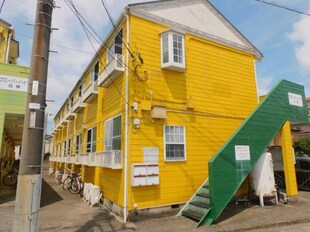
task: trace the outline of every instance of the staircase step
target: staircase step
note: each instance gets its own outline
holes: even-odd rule
[[[195,201],[194,202],[190,202],[190,204],[195,206],[208,209],[209,208],[209,204],[203,203],[204,202]]]
[[[203,186],[201,187],[208,189],[209,189],[209,184],[208,183]]]
[[[199,212],[194,210],[189,209],[187,210],[186,210],[182,212],[182,216],[184,216],[191,219],[198,221],[200,221],[200,219],[205,215]]]
[[[206,198],[210,198],[210,197],[209,193],[197,193],[196,195],[200,197]]]

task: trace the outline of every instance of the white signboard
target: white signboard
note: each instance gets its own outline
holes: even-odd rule
[[[142,147],[142,148],[144,155],[144,162],[147,163],[157,163],[158,161],[158,151],[159,151],[158,147]]]
[[[294,105],[296,106],[303,107],[303,100],[301,95],[299,95],[292,93],[289,92],[288,94],[289,102],[290,105]]]
[[[28,90],[28,79],[26,78],[22,78],[13,76],[9,76],[0,74],[0,89],[7,90],[18,91],[23,92],[27,92]]]
[[[238,160],[250,160],[250,147],[246,145],[235,145],[235,159]]]

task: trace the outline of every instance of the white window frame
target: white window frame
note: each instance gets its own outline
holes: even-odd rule
[[[91,82],[93,82],[97,81],[99,74],[99,61],[97,61],[95,65],[93,67],[91,71],[90,78],[91,78]],[[97,73],[96,70],[96,66],[97,68]]]
[[[67,151],[67,141],[64,141],[63,144],[63,156],[67,156],[66,149]]]
[[[68,154],[69,156],[72,155],[72,151],[73,143],[72,145],[73,141],[73,138],[71,137],[68,141]]]
[[[87,130],[86,141],[86,152],[88,153],[92,153],[96,152],[97,146],[96,147],[97,139],[97,127],[95,126]],[[88,133],[91,129],[91,140],[92,141],[88,142]],[[96,139],[94,140],[94,131],[93,131],[96,127],[96,137],[95,137]],[[90,151],[88,147],[88,146],[90,143]]]
[[[123,39],[123,37],[122,35],[121,41],[121,44],[116,44],[115,42],[116,38],[119,34],[121,31],[122,33],[123,36],[123,34],[123,28],[121,28],[114,37],[110,44],[109,45],[107,49],[107,62],[105,63],[109,63],[111,60],[115,59],[115,55],[119,53],[116,53],[116,51],[115,47],[118,46],[118,47],[122,47]],[[118,54],[121,55],[122,55],[122,54]],[[121,52],[123,53],[123,51]]]
[[[119,114],[113,117],[106,120],[104,124],[104,151],[112,151],[113,149],[113,139],[121,139],[122,135],[114,136],[113,135],[113,120],[118,117],[120,117],[121,119],[121,130],[122,132],[122,116],[123,115]],[[112,133],[109,136],[109,138],[107,138],[107,131],[108,131],[107,127],[109,123],[112,123],[110,131]]]
[[[168,31],[161,33],[161,67],[165,69],[169,69],[175,71],[183,72],[184,71],[186,66],[185,57],[185,45],[184,34],[179,33],[172,31]],[[183,62],[175,62],[174,59],[174,45],[173,36],[175,35],[181,37],[181,41],[182,43],[181,47],[182,51],[181,52],[182,59],[180,60]],[[163,53],[164,55],[163,46],[163,42],[164,44],[163,37],[167,36],[168,42],[167,41],[168,49],[168,62],[165,62],[164,64],[164,58]]]
[[[82,138],[82,133],[80,133],[76,135],[76,148],[75,152],[78,156],[81,152],[82,154],[82,147],[83,143]]]
[[[186,161],[186,127],[181,125],[164,125],[163,128],[164,146],[164,160],[167,162],[173,162]],[[183,142],[167,142],[166,139],[166,127],[182,127],[183,129]],[[166,150],[166,145],[168,144],[177,144],[184,145],[184,156],[182,159],[178,159],[172,158],[174,159],[168,158],[167,159]]]

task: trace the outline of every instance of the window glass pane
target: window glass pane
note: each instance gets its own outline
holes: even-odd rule
[[[105,125],[104,136],[105,140],[104,138],[104,147],[105,151],[113,150],[112,149],[112,137],[113,133],[112,129],[113,125],[113,121],[111,120],[107,121],[106,121]]]
[[[165,155],[167,160],[184,160],[185,156],[185,149],[184,140],[185,142],[184,133],[184,127],[176,126],[165,126],[165,147],[166,151]]]
[[[168,63],[169,61],[169,51],[168,38],[168,34],[164,34],[163,36],[162,34],[162,49],[163,63]]]
[[[122,54],[122,50],[123,36],[123,29],[121,29],[118,34],[115,38],[115,50],[114,48],[115,54],[120,54],[120,55]]]
[[[121,134],[121,116],[119,116],[113,119],[113,134],[114,138],[116,136],[120,136]]]
[[[108,62],[113,59],[113,58],[115,54],[115,42],[113,39],[113,41],[109,47],[107,51],[108,56],[107,57],[107,62]]]

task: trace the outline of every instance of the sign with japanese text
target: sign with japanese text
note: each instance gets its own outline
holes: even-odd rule
[[[289,104],[291,105],[300,106],[298,107],[303,107],[303,101],[302,96],[297,94],[291,93],[289,91],[288,95],[289,99]]]
[[[27,92],[28,90],[28,82],[29,82],[27,78],[22,78],[13,76],[9,76],[0,74],[0,89],[7,90],[18,91],[23,92]]]
[[[244,160],[250,160],[250,147],[246,145],[235,145],[235,157],[237,161]]]

